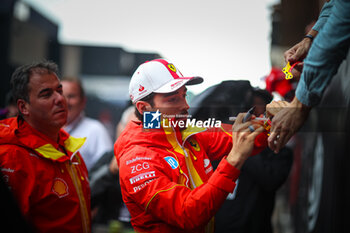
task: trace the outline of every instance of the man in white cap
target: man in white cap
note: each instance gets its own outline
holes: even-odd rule
[[[204,80],[199,77],[184,77],[173,64],[164,59],[157,59],[141,64],[132,76],[129,88],[130,97],[136,107],[136,111],[139,121],[130,122],[117,141],[114,150],[119,166],[120,183],[124,202],[130,211],[132,225],[137,232],[214,232],[213,216],[222,204],[229,193],[233,191],[241,167],[252,151],[255,137],[264,130],[260,125],[250,121],[242,123],[245,114],[239,114],[232,129],[232,135],[220,127],[210,129],[194,127],[190,125],[185,126],[181,124],[187,116],[189,107],[186,100],[186,86],[200,83]],[[217,169],[213,171],[210,160],[222,159]],[[253,132],[251,125],[255,128]]]

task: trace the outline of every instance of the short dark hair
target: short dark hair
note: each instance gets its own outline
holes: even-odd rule
[[[37,62],[30,64],[24,65],[17,68],[12,75],[11,80],[12,93],[14,101],[17,102],[18,99],[22,99],[29,103],[29,93],[30,91],[28,85],[31,76],[36,73],[37,74],[42,74],[46,72],[56,74],[58,78],[58,67],[56,63],[49,61],[40,61],[42,62]]]
[[[141,99],[138,101],[144,101],[148,103],[153,107],[154,105],[154,97],[155,93],[153,91],[152,93]],[[141,121],[143,121],[143,117],[141,113],[140,113],[136,107],[135,108],[135,114],[137,118]]]
[[[262,98],[266,104],[270,103],[272,101],[273,97],[267,90],[263,89],[255,89],[253,92],[253,96]]]
[[[80,97],[82,98],[85,97],[85,91],[82,84],[81,80],[79,78],[71,76],[66,76],[68,77],[64,77],[60,80],[63,81],[71,82],[76,83],[77,83],[79,88],[80,93]]]

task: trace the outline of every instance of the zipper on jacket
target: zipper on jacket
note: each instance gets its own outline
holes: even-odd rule
[[[166,150],[174,155],[176,159],[179,164],[178,168],[179,166],[179,169],[180,175],[184,175],[186,178],[185,186],[189,188],[190,188],[188,184],[189,180],[189,178],[186,174],[181,168],[179,160],[174,152],[171,151],[167,149]]]
[[[184,146],[187,139],[191,136],[197,133],[200,133],[198,132],[197,132],[188,136],[189,137],[186,137],[182,144],[180,144],[177,138],[176,133],[176,132],[173,126],[171,127],[174,133],[175,138],[177,143],[180,147],[184,153],[185,157],[186,165],[189,175],[190,180],[192,185],[191,185],[193,189],[197,187],[195,184],[194,180],[192,176],[190,168],[188,164],[187,159],[191,159],[188,155],[188,154]]]
[[[186,160],[186,165],[189,175],[190,180],[192,184],[193,189],[197,187],[196,186],[192,176],[191,171],[189,167],[188,163]],[[189,159],[191,159],[188,155],[186,149],[180,145],[180,146],[184,152],[186,157]]]
[[[89,217],[87,208],[86,203],[82,189],[82,187],[75,168],[72,161],[70,160],[69,159],[69,164],[66,164],[67,170],[68,171],[70,175],[76,190],[78,197],[80,205],[81,215],[83,228],[83,232],[86,233],[90,233],[90,219]]]

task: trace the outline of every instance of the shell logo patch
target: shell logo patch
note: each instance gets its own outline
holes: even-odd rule
[[[170,63],[167,65],[170,70],[176,73],[176,69],[174,65]]]
[[[62,179],[60,178],[55,178],[54,181],[52,188],[52,192],[56,194],[59,198],[62,198],[68,195],[69,194],[68,187],[67,183]]]
[[[200,151],[200,147],[198,143],[195,139],[190,139],[189,141],[190,145],[194,148],[195,151]]]

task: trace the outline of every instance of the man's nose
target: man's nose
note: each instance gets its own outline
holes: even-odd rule
[[[66,102],[66,100],[63,94],[59,93],[60,92],[55,92],[54,96],[55,94],[55,103],[58,104],[63,103],[61,102]]]
[[[188,104],[186,99],[184,99],[184,101],[183,105],[185,110],[188,110],[190,108]]]
[[[186,109],[187,111],[190,107],[187,102],[186,100]]]

